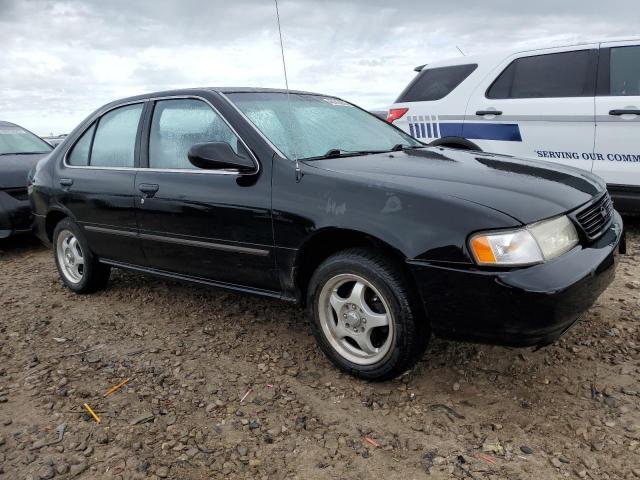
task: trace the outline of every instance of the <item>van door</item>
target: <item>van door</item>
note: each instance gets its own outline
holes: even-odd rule
[[[595,146],[596,160],[592,170],[604,178],[612,191],[621,190],[635,190],[636,195],[640,195],[640,43],[636,42],[615,42],[602,44],[598,74],[598,84],[596,100],[596,137]]]
[[[581,50],[556,49],[514,55],[505,60],[484,83],[480,84],[471,97],[467,106],[463,131],[464,137],[479,145],[481,150],[555,162],[591,170],[595,129],[594,100],[596,80],[598,45],[581,46]]]

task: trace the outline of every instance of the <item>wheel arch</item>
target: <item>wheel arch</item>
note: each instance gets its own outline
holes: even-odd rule
[[[64,219],[67,218],[74,220],[73,216],[68,212],[60,208],[52,208],[47,214],[45,218],[45,232],[49,241],[52,242],[53,240],[53,233],[57,224]]]
[[[406,263],[406,256],[400,251],[388,243],[374,236],[355,230],[333,227],[328,227],[317,231],[304,242],[298,251],[295,258],[292,279],[299,298],[302,304],[306,303],[307,290],[310,279],[317,267],[326,259],[337,252],[351,248],[358,247],[373,249],[384,252],[408,275],[408,280],[412,280],[409,269]]]

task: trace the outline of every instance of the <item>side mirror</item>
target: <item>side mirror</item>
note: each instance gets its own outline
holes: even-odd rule
[[[253,171],[257,168],[252,160],[244,156],[236,154],[228,143],[224,142],[212,142],[210,143],[203,143],[195,144],[188,150],[188,158],[191,164],[202,169],[236,169],[242,172],[248,172]]]

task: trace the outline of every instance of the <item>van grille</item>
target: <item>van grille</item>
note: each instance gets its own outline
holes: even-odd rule
[[[609,194],[605,192],[605,194],[596,201],[575,214],[575,218],[582,228],[582,229],[589,240],[594,240],[601,236],[612,220],[614,208]]]

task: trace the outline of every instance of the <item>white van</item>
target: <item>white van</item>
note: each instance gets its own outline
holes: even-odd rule
[[[640,40],[588,44],[459,58],[415,68],[419,72],[390,109],[387,120],[427,143],[456,148],[472,149],[539,159],[570,165],[594,172],[605,179],[619,210],[640,212]]]

